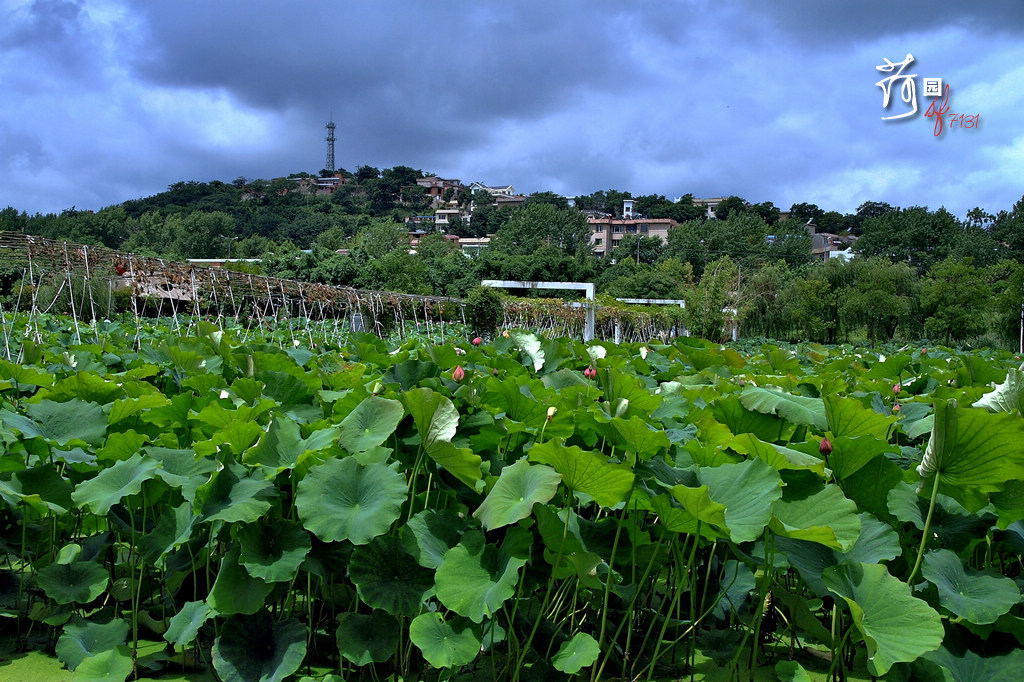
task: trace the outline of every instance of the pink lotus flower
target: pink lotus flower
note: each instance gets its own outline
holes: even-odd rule
[[[482,343],[482,338],[478,336],[478,337],[473,338],[471,343],[475,346],[480,346]]]
[[[465,372],[461,365],[457,366],[453,372],[452,377],[455,382],[461,382],[465,377]]]
[[[833,449],[832,445],[827,436],[822,439],[819,445],[819,453],[825,456],[829,455]]]

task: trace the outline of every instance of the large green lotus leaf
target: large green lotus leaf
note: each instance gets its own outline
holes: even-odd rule
[[[996,412],[1024,412],[1024,380],[1019,370],[1011,368],[1007,372],[1006,380],[997,386],[990,392],[974,403],[974,407],[984,408]]]
[[[773,442],[782,440],[788,426],[785,421],[772,415],[750,410],[741,403],[739,397],[734,394],[716,399],[710,406],[711,412],[716,420],[727,428],[731,435],[750,434],[762,441]]]
[[[547,407],[538,401],[531,389],[531,384],[543,389],[543,383],[539,381],[532,384],[528,377],[519,377],[501,380],[489,376],[486,384],[484,403],[493,414],[504,413],[506,419],[525,424],[534,424],[539,425],[546,417]]]
[[[350,578],[357,588],[360,598],[370,607],[383,610],[393,615],[413,616],[418,612],[434,584],[432,571],[417,564],[412,556],[407,553],[399,539],[389,536],[380,536],[357,548],[353,551],[348,568]]]
[[[505,601],[513,596],[520,570],[528,561],[531,542],[529,532],[516,528],[509,530],[501,547],[486,543],[482,534],[476,531],[466,532],[459,544],[449,550],[435,576],[435,588],[438,599],[448,608],[478,623],[497,612]]]
[[[122,645],[115,648],[101,652],[82,661],[76,668],[74,678],[76,682],[124,682],[133,671],[134,667],[131,653],[127,646]]]
[[[418,616],[409,624],[409,638],[420,650],[427,662],[436,668],[456,668],[470,663],[475,659],[481,647],[482,639],[474,624],[466,618],[457,617],[446,621],[440,613],[428,612]]]
[[[893,528],[887,524],[880,521],[868,513],[862,513],[858,515],[861,523],[860,532],[854,545],[845,552],[836,554],[837,558],[844,563],[865,563],[872,564],[891,560],[902,554],[902,548],[899,541],[899,536]]]
[[[544,365],[546,355],[539,337],[534,333],[521,330],[510,330],[510,337],[514,346],[525,356],[525,360],[524,364],[532,365],[535,371],[539,372]]]
[[[947,549],[931,551],[925,556],[922,568],[922,576],[937,587],[940,604],[957,616],[976,624],[992,624],[1021,600],[1021,591],[1012,579],[991,573],[965,568],[957,555]]]
[[[401,399],[406,409],[412,416],[420,437],[422,445],[427,448],[438,442],[450,442],[455,435],[459,419],[459,413],[450,399],[426,387],[409,390],[402,394]]]
[[[694,488],[681,485],[676,485],[671,488],[672,495],[695,520],[724,529],[728,527],[726,516],[726,507],[710,498],[708,486],[704,485]]]
[[[27,424],[12,423],[7,415],[3,415],[4,422],[20,430],[27,437],[40,436],[47,440],[62,446],[72,442],[78,442],[96,445],[102,442],[108,426],[107,418],[99,404],[78,399],[74,399],[63,402],[45,400],[26,406],[25,411],[30,419]]]
[[[823,476],[826,463],[818,457],[790,448],[762,441],[752,434],[744,433],[734,437],[728,443],[728,447],[737,452],[761,459],[777,470],[796,469],[811,470]]]
[[[100,596],[106,589],[110,575],[101,565],[90,561],[73,561],[69,563],[54,563],[40,570],[36,577],[39,585],[57,604],[88,603]]]
[[[832,450],[828,457],[828,466],[832,471],[835,478],[841,480],[848,478],[868,464],[874,459],[895,448],[886,441],[869,435],[864,435],[853,438],[844,436],[831,438]]]
[[[633,487],[634,475],[628,465],[610,462],[603,453],[583,450],[575,446],[565,446],[563,439],[553,439],[534,445],[529,452],[530,461],[549,465],[562,476],[562,481],[571,491],[584,493],[593,498],[600,506],[613,507],[625,501]]]
[[[770,527],[777,535],[817,542],[841,551],[850,550],[859,536],[861,524],[855,503],[846,498],[837,486],[827,485],[811,495],[794,498],[784,497],[773,505]]]
[[[251,523],[255,521],[271,508],[271,500],[276,493],[274,482],[246,470],[243,466],[230,460],[224,469],[216,473],[209,482],[198,487],[195,497],[195,505],[200,514],[200,521],[205,522],[219,520],[228,523],[238,522]]]
[[[66,513],[72,506],[72,487],[49,463],[37,467],[16,471],[10,481],[0,481],[0,496],[24,502],[42,513],[52,511],[60,515]]]
[[[155,460],[137,453],[129,459],[117,462],[112,466],[102,471],[91,479],[79,483],[72,495],[72,500],[80,507],[87,507],[95,514],[103,516],[109,512],[111,506],[121,501],[124,497],[139,493],[145,481],[154,478],[158,465]]]
[[[805,593],[801,590],[799,594],[790,592],[777,583],[771,590],[775,600],[788,610],[790,622],[798,628],[825,646],[832,646],[832,637],[830,631],[819,621],[817,616],[812,612],[809,606],[811,600],[807,599]],[[825,596],[827,592],[822,584],[821,596]],[[808,545],[823,549],[820,545],[815,545],[811,543],[803,543]]]
[[[774,414],[792,423],[814,427],[823,432],[829,428],[822,399],[796,395],[774,388],[766,388],[751,386],[746,386],[740,395],[740,400],[745,408],[767,414]]]
[[[179,647],[185,647],[193,641],[207,620],[216,614],[213,610],[205,601],[191,601],[185,603],[178,612],[170,619],[168,627],[163,636],[165,640]]]
[[[306,626],[293,618],[276,623],[266,610],[261,610],[253,615],[230,617],[221,627],[219,637],[215,640],[212,651],[213,664],[219,678],[225,682],[279,682],[297,671],[305,657],[307,635]]]
[[[860,400],[835,394],[828,394],[823,397],[825,411],[829,431],[836,437],[856,438],[866,436],[886,441],[888,440],[890,430],[896,421],[896,417],[883,415],[865,406]]]
[[[364,399],[340,424],[339,440],[343,448],[353,453],[364,452],[382,444],[389,438],[405,415],[405,410],[400,402],[375,396],[371,396]]]
[[[828,589],[846,601],[851,611],[854,623],[863,637],[867,647],[869,672],[876,676],[884,675],[895,662],[912,662],[923,654],[936,649],[941,645],[944,633],[941,617],[924,601],[912,596],[910,587],[889,574],[884,565],[858,563],[829,567],[823,571],[823,580]]]
[[[153,564],[159,568],[163,567],[167,555],[179,546],[189,540],[194,526],[198,518],[193,513],[192,505],[186,501],[177,507],[169,509],[164,508],[154,529],[140,539],[139,546],[146,561]]]
[[[964,488],[974,488],[983,493],[1000,491],[1007,480],[1024,479],[1024,422],[1019,415],[1006,413],[991,413],[983,409],[958,407],[955,400],[941,401],[935,403],[935,420],[932,433],[917,473],[927,480],[938,474],[941,482],[940,490],[975,511],[984,505],[984,500],[980,501],[965,493]]]
[[[730,559],[724,562],[720,581],[720,592],[717,603],[714,608],[713,615],[717,618],[724,618],[730,614],[738,614],[751,593],[756,588],[756,581],[754,573],[745,563]]]
[[[57,642],[55,652],[58,659],[73,672],[82,661],[105,651],[111,650],[126,643],[130,624],[122,619],[114,619],[104,624],[87,621],[77,616],[73,616],[70,622],[64,625],[62,634]]]
[[[398,383],[403,391],[407,391],[418,385],[427,378],[437,377],[440,373],[438,366],[433,362],[426,360],[414,359],[392,364],[381,378],[382,383],[387,384]]]
[[[598,577],[599,569],[602,576],[607,574],[607,565],[599,554],[588,551],[582,537],[579,517],[570,510],[556,511],[548,505],[536,505],[533,510],[537,520],[537,527],[540,532],[544,545],[543,557],[553,568],[555,579],[562,579],[576,576],[582,586],[599,590],[604,584]],[[567,524],[565,515],[569,515]]]
[[[1024,672],[1024,649],[1017,648],[1003,655],[981,656],[969,650],[958,656],[944,646],[937,650],[923,655],[925,659],[942,667],[950,674],[954,682],[1019,682]]]
[[[239,561],[250,575],[270,583],[287,581],[292,579],[311,548],[311,541],[308,533],[298,523],[281,519],[277,519],[270,523],[252,523],[244,525],[238,530],[236,538],[239,546]]]
[[[109,434],[103,447],[96,449],[95,454],[98,461],[105,464],[128,459],[134,454],[140,451],[151,439],[149,435],[137,433],[133,430],[123,431],[117,431]]]
[[[375,610],[370,614],[344,613],[339,617],[336,639],[340,654],[347,660],[359,666],[387,661],[394,653],[398,646],[400,638],[400,629],[398,620],[394,616],[379,610]]]
[[[257,423],[250,421],[235,421],[216,430],[209,440],[193,442],[193,446],[198,456],[205,457],[215,457],[221,451],[230,452],[233,457],[237,457],[252,446],[261,436],[265,436],[264,428]]]
[[[238,547],[232,547],[222,559],[216,579],[207,600],[208,605],[220,614],[254,614],[264,606],[265,599],[273,589],[273,585],[251,575],[238,563],[239,551]]]
[[[659,408],[661,401],[661,396],[653,393],[639,376],[625,372],[613,367],[598,370],[599,382],[605,399],[614,406],[620,400],[625,401],[628,406],[626,415],[648,416]]]
[[[822,581],[822,572],[828,567],[844,563],[878,563],[891,560],[902,553],[898,534],[889,526],[879,521],[866,512],[859,515],[862,530],[852,548],[845,552],[834,550],[816,542],[781,537],[776,539],[776,550],[786,556],[790,565],[798,571],[808,587],[819,596],[826,596],[827,589]]]
[[[457,545],[468,525],[467,520],[455,511],[448,509],[439,510],[425,509],[411,518],[402,529],[402,539],[404,548],[421,566],[432,569],[438,568],[443,562],[445,553],[451,548]]]
[[[799,662],[791,660],[779,660],[775,666],[775,673],[780,682],[812,682],[812,679],[805,669],[801,666]]]
[[[480,482],[482,477],[481,466],[482,458],[469,448],[460,448],[448,441],[436,441],[425,449],[429,457],[441,468],[447,471],[474,490],[479,490],[482,486]]]
[[[855,501],[860,510],[868,512],[881,519],[889,520],[887,497],[892,488],[903,482],[904,470],[886,457],[877,457],[842,481],[845,495]]]
[[[554,469],[545,465],[532,465],[524,458],[503,469],[497,481],[482,503],[473,514],[487,531],[520,521],[530,515],[534,504],[548,502],[556,493],[561,477]]]
[[[219,464],[214,458],[198,457],[192,449],[176,449],[150,446],[145,448],[145,453],[161,465],[155,474],[171,488],[181,488],[184,499],[194,502],[196,490],[210,479],[210,475],[217,470]]]
[[[576,635],[561,644],[558,650],[554,655],[551,662],[555,669],[573,676],[582,669],[591,665],[596,661],[600,653],[600,648],[596,640],[590,635],[586,633],[577,633]]]
[[[956,499],[940,494],[936,498],[930,530],[946,546],[958,551],[986,533],[992,524],[985,516],[968,512]],[[922,531],[929,504],[929,500],[918,493],[927,491],[902,481],[889,492],[888,501],[889,510],[898,520],[911,524]]]
[[[17,384],[40,387],[49,386],[53,384],[55,378],[53,374],[42,372],[30,366],[14,363],[0,358],[0,378],[7,379]]]
[[[772,504],[782,496],[782,479],[777,471],[759,459],[752,459],[739,463],[722,464],[716,467],[703,467],[698,472],[698,479],[702,485],[707,485],[710,499],[726,507],[726,522],[732,540],[737,543],[755,540],[762,534],[771,517]]]
[[[648,460],[672,445],[664,429],[657,428],[646,420],[636,415],[632,415],[627,420],[620,417],[614,417],[606,424],[601,424],[601,430],[611,441],[617,447],[622,448],[642,461]]]
[[[339,430],[336,426],[313,431],[308,438],[302,439],[298,423],[286,417],[278,417],[273,420],[256,445],[244,453],[243,462],[267,467],[278,471],[294,468],[299,459],[305,452],[322,450],[334,444],[338,440]]]
[[[407,486],[404,476],[379,463],[371,463],[365,466],[360,465],[353,456],[339,459],[333,459],[312,468],[298,485],[295,504],[304,526],[322,540],[330,542],[346,539],[357,545],[365,544],[375,537],[386,533],[393,522],[398,519],[407,495]]]
[[[110,425],[116,424],[128,418],[138,415],[147,410],[167,406],[170,402],[164,395],[156,393],[142,394],[137,398],[127,398],[115,400],[110,407],[107,418]]]

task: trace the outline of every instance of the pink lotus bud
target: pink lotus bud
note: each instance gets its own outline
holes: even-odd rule
[[[893,387],[892,390],[894,394],[897,394],[901,392],[902,388],[900,383],[896,383]]]
[[[499,371],[498,368],[493,368],[493,374],[494,376],[498,376],[499,375]]]
[[[895,413],[896,412],[900,411],[901,407],[902,406],[898,403],[895,403],[892,409]]]
[[[827,436],[822,439],[819,445],[819,453],[825,456],[829,455],[833,449],[832,445]]]
[[[465,372],[461,365],[455,368],[452,375],[452,379],[456,382],[461,382],[465,377]]]
[[[926,354],[928,351],[928,349],[926,348],[922,348],[921,352],[922,354]]]
[[[482,343],[482,338],[478,336],[473,339],[472,340],[472,344],[475,346],[480,346]]]

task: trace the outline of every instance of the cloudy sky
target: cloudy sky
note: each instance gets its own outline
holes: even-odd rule
[[[797,201],[849,213],[865,200],[948,209],[960,217],[977,205],[991,212],[1010,208],[1024,193],[1024,3],[1012,0],[967,3],[788,0],[784,2],[525,0],[498,3],[430,0],[285,2],[280,0],[0,0],[0,205],[44,214],[71,207],[94,209],[162,191],[173,182],[269,178],[325,166],[325,124],[331,115],[337,126],[336,163],[340,167],[407,165],[446,177],[573,196],[608,189],[674,197],[739,195],[753,202],[772,201],[784,210]],[[903,73],[915,75],[917,115],[888,121],[881,118],[908,112],[899,81],[885,110],[878,65],[903,61],[909,52],[915,59]],[[950,87],[946,124],[936,137],[922,79],[939,78]],[[977,128],[948,127],[955,113],[981,116]]]

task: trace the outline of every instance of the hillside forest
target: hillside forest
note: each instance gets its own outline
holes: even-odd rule
[[[403,165],[384,170],[361,165],[330,195],[296,189],[306,172],[273,181],[239,178],[232,182],[178,182],[158,194],[93,211],[70,208],[58,213],[30,215],[11,206],[0,211],[0,229],[173,259],[204,258],[260,259],[231,263],[229,267],[280,277],[367,289],[462,297],[484,278],[595,282],[604,300],[621,297],[686,299],[692,332],[712,339],[724,333],[723,307],[735,307],[742,336],[830,343],[933,340],[940,343],[1017,347],[1024,291],[1024,199],[993,214],[977,207],[961,219],[944,210],[866,201],[851,215],[795,203],[784,221],[772,202],[754,204],[733,196],[720,203],[711,219],[689,194],[677,200],[607,189],[570,200],[551,192],[533,193],[518,207],[497,207],[487,192],[447,191],[443,200],[472,212],[472,221],[453,220],[445,232],[463,237],[492,236],[488,247],[470,258],[421,216],[432,213],[431,198],[415,182],[427,174]],[[618,215],[624,199],[632,199],[638,215],[677,220],[666,241],[628,233],[607,258],[590,253],[590,227],[584,209]],[[820,261],[813,257],[811,231],[856,236],[854,259]],[[20,272],[0,271],[1,292],[9,296]],[[409,248],[410,224],[423,231],[414,250]]]

